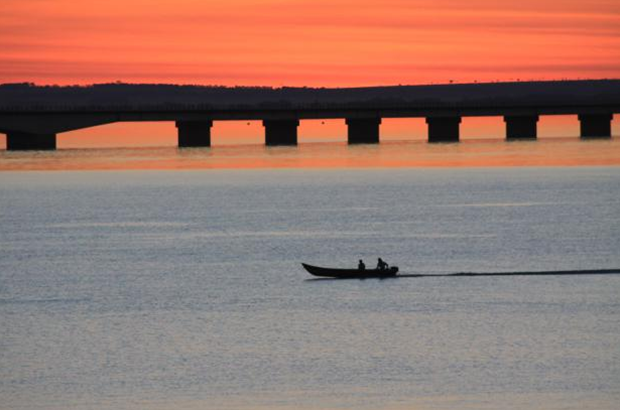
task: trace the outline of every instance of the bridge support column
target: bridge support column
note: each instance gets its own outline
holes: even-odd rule
[[[611,122],[614,114],[580,114],[578,117],[580,122],[581,136],[583,138],[607,138],[611,137]]]
[[[537,123],[539,119],[539,115],[516,115],[514,116],[505,116],[504,120],[506,124],[506,139],[510,140],[533,139],[537,139]]]
[[[267,146],[290,145],[297,145],[297,128],[299,124],[299,120],[295,119],[287,119],[283,120],[264,120],[263,124],[265,128],[265,141]]]
[[[211,143],[211,134],[212,120],[194,121],[186,121],[176,121],[176,126],[178,130],[178,147],[210,147]]]
[[[432,143],[439,142],[459,142],[459,128],[461,121],[461,117],[427,117],[426,121],[428,125],[428,141]]]
[[[346,123],[348,127],[348,144],[364,144],[379,143],[379,127],[381,123],[381,118],[347,118]]]
[[[7,135],[7,150],[56,150],[56,133],[37,134],[24,132],[9,132]]]

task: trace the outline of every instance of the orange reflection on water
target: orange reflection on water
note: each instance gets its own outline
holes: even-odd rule
[[[260,145],[219,146],[208,148],[179,149],[174,147],[101,149],[63,149],[55,151],[25,152],[0,151],[0,171],[43,170],[136,170],[165,169],[246,169],[269,168],[375,168],[424,167],[485,167],[540,166],[620,166],[620,139],[584,140],[577,138],[558,138],[533,141],[510,142],[498,140],[472,140],[450,144],[431,144],[421,141],[386,141],[376,145],[350,146],[343,142],[317,143],[303,143],[295,147],[267,147]]]

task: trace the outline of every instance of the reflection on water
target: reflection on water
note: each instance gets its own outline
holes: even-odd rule
[[[620,165],[620,142],[619,138],[598,140],[581,140],[577,138],[556,139],[510,142],[498,140],[485,140],[465,141],[455,144],[431,144],[421,141],[387,141],[377,145],[360,145],[350,146],[340,142],[300,144],[296,147],[267,147],[260,145],[223,146],[207,148],[180,149],[173,147],[101,149],[69,149],[47,152],[16,152],[0,151],[0,170],[100,170],[147,169],[218,169],[241,168],[298,168],[445,167],[520,166]]]

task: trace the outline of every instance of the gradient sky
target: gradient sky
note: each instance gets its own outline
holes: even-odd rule
[[[525,0],[513,1],[491,0],[231,0],[0,0],[0,83],[22,81],[63,84],[121,81],[243,85],[352,86],[363,85],[485,81],[523,79],[598,78],[620,78],[620,0]]]

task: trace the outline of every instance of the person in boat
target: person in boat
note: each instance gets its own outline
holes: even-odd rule
[[[378,258],[377,269],[380,270],[387,270],[389,267],[389,265],[380,258]]]
[[[365,266],[364,262],[360,259],[358,265],[358,269],[361,270],[365,270]]]

